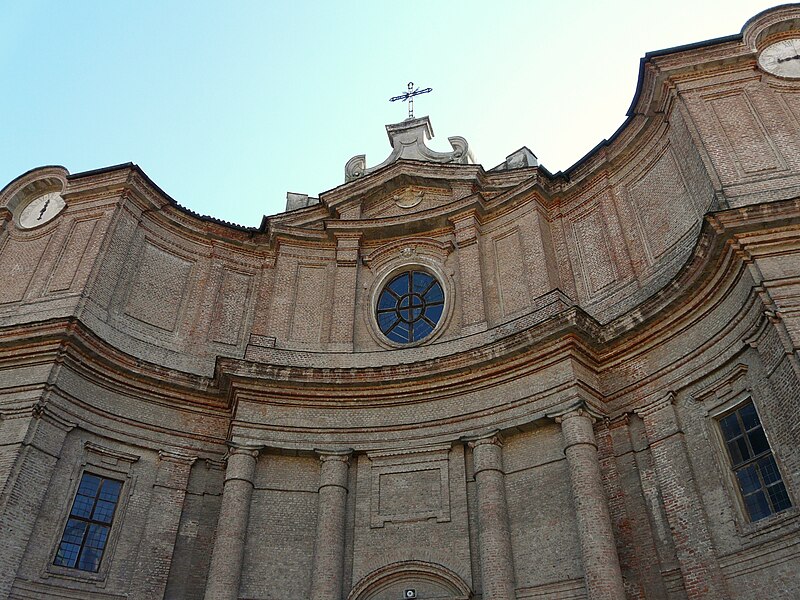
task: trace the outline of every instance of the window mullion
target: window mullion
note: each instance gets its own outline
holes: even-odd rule
[[[756,470],[759,481],[761,486],[761,490],[770,508],[770,513],[773,515],[776,511],[769,493],[769,487],[766,483],[763,477],[760,466],[756,463]]]
[[[92,510],[90,511],[89,518],[90,522],[94,521],[94,514],[96,509],[98,505],[98,500],[102,491],[105,481],[101,479],[100,486],[99,484],[93,500],[92,506]]]
[[[54,561],[55,565],[84,571],[97,572],[108,542],[108,538],[119,504],[119,499],[123,482],[84,472],[75,495]],[[71,523],[83,523],[84,529],[80,538],[74,541],[65,541]],[[94,478],[99,479],[95,492],[90,496],[86,491]],[[83,507],[79,511],[87,514],[73,514],[77,502]],[[74,551],[74,560],[65,558]],[[90,545],[92,530],[96,535]],[[104,503],[101,511],[100,504],[102,499]],[[85,557],[89,561],[84,563]]]
[[[91,523],[89,520],[81,518],[76,518],[79,520],[87,524],[86,525],[81,541],[78,554],[75,561],[75,568],[79,568],[81,561],[86,545],[86,540],[89,534]]]

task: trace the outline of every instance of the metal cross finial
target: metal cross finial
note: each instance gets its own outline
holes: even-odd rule
[[[414,119],[413,110],[413,97],[422,94],[431,92],[433,88],[418,89],[420,88],[414,89],[414,85],[413,82],[409,82],[407,87],[408,91],[406,93],[390,98],[390,102],[399,101],[408,101],[408,119]]]

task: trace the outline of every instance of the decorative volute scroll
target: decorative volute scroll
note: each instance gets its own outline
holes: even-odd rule
[[[428,149],[424,140],[433,138],[433,130],[428,116],[414,119],[407,119],[401,123],[385,125],[392,147],[392,151],[388,158],[377,166],[366,168],[366,155],[358,155],[350,159],[345,165],[345,183],[361,178],[370,173],[402,159],[455,164],[473,164],[474,160],[467,142],[464,138],[456,136],[448,138],[453,150],[452,152],[439,152]]]

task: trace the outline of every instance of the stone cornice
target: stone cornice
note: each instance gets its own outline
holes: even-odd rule
[[[175,405],[175,398],[182,398],[188,405],[202,406],[206,409],[226,411],[226,392],[217,387],[216,378],[205,378],[146,362],[118,350],[98,337],[77,318],[64,318],[9,327],[0,328],[0,363],[10,361],[18,364],[62,361],[71,368],[86,375],[91,380],[100,380],[106,386],[128,395],[134,394],[141,399]]]
[[[89,441],[84,442],[84,448],[88,451],[114,461],[121,461],[129,463],[137,462],[140,458],[140,456],[113,449]]]

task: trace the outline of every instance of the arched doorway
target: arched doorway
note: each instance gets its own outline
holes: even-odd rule
[[[419,561],[404,561],[384,566],[363,577],[354,587],[347,600],[403,600],[406,590],[415,590],[418,600],[470,600],[472,596],[469,586],[454,572],[440,565]]]

